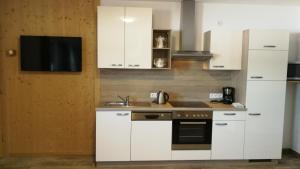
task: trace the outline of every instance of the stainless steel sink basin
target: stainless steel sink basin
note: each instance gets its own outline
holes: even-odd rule
[[[116,101],[118,102],[108,102],[104,103],[104,106],[107,107],[149,107],[152,105],[148,102],[130,102],[129,105],[127,105],[123,102]]]

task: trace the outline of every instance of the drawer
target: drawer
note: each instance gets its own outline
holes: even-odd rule
[[[244,111],[214,111],[213,114],[213,120],[239,120],[237,121],[245,120],[246,118],[246,112]]]
[[[253,49],[272,50],[288,50],[289,46],[289,33],[288,31],[280,30],[250,30],[249,33],[249,49]]]

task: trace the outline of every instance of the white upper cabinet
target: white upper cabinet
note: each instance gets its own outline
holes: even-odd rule
[[[286,80],[287,76],[288,55],[288,51],[284,51],[264,50],[249,50],[248,55],[248,70],[247,79],[250,80]]]
[[[125,11],[124,7],[111,7],[99,6],[98,9],[98,23],[97,21],[98,27],[98,68],[124,68],[124,37],[125,39],[124,28],[125,25],[122,19],[124,16]]]
[[[289,46],[289,33],[288,31],[280,30],[248,30],[249,34],[249,49],[269,50],[288,50]]]
[[[152,8],[140,8],[126,7],[125,10],[126,19],[125,20],[126,24],[125,25],[125,68],[144,69],[150,69],[152,61]]]
[[[213,56],[208,62],[204,63],[203,67],[204,69],[215,70],[239,70],[241,69],[242,47],[242,40],[243,36],[242,31],[217,30],[213,30],[211,31],[205,32],[204,37],[204,50],[209,51],[213,54]]]
[[[99,6],[98,9],[98,68],[120,68],[143,69],[150,69],[151,67],[152,22],[152,8],[117,7]]]

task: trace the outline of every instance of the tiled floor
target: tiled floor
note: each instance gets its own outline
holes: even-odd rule
[[[98,164],[96,168],[92,157],[56,157],[20,158],[22,157],[14,158],[6,158],[0,160],[0,169],[96,169],[94,168],[103,169],[163,169],[300,169],[300,155],[289,151],[285,151],[282,159],[277,164],[273,162],[265,163],[242,161],[212,161],[172,162],[141,162],[110,164],[112,163]]]

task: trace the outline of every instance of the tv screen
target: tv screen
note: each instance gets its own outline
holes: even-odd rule
[[[45,36],[25,36],[21,35],[20,40],[20,46],[21,53],[20,51],[21,61],[21,70],[28,71],[52,71],[81,72],[82,62],[82,46],[81,37],[67,37]]]

